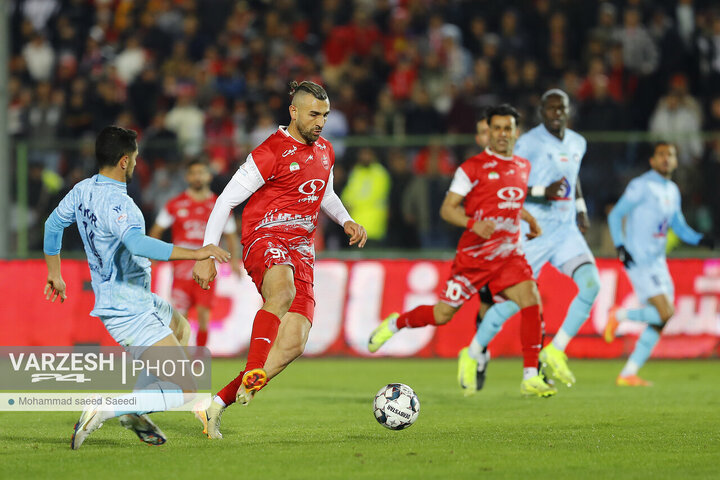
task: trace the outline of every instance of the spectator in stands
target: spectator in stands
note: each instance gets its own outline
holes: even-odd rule
[[[686,90],[687,83],[685,77],[679,76],[673,79],[672,87],[667,95],[660,99],[650,120],[650,132],[658,135],[658,137],[675,144],[678,151],[678,158],[680,166],[695,165],[703,153],[703,146],[701,137],[702,115],[698,102]]]

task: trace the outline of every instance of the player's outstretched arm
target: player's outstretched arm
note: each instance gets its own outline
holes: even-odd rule
[[[582,193],[581,184],[578,177],[576,184],[576,197],[575,202],[577,214],[576,219],[577,224],[580,231],[584,234],[589,230],[590,226],[590,222],[585,201]]]
[[[488,220],[476,220],[466,215],[465,210],[462,204],[465,196],[449,191],[446,196],[441,207],[440,212],[441,218],[452,225],[460,227],[464,227],[470,230],[482,238],[489,239],[495,231],[495,223]]]
[[[59,297],[62,304],[66,298],[66,285],[61,274],[61,268],[60,253],[64,228],[70,225],[74,220],[74,213],[70,212],[71,221],[66,220],[58,213],[58,209],[55,209],[45,222],[44,241],[43,247],[48,274],[44,292],[46,299],[53,302]],[[60,208],[64,206],[68,201],[69,193],[61,202]]]
[[[533,215],[532,215],[523,207],[521,211],[521,220],[527,222],[530,228],[530,230],[526,236],[528,240],[530,240],[539,236],[542,235],[542,230],[538,223]]]

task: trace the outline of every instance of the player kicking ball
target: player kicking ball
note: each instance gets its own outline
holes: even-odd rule
[[[622,262],[640,302],[644,304],[643,308],[627,310],[615,307],[610,311],[604,334],[607,343],[614,341],[619,323],[626,320],[642,322],[648,324],[639,337],[631,355],[616,380],[617,386],[648,386],[652,384],[638,376],[639,369],[645,364],[658,341],[663,328],[674,314],[674,285],[667,266],[666,255],[667,232],[669,227],[686,243],[714,248],[714,240],[695,231],[688,226],[682,213],[679,187],[670,179],[677,166],[676,148],[673,144],[662,142],[655,145],[653,155],[649,161],[651,170],[631,181],[620,199],[608,216],[610,232],[619,257]]]
[[[542,324],[539,293],[530,268],[520,247],[521,219],[530,221],[531,228],[538,234],[538,225],[522,210],[531,165],[527,160],[513,155],[513,149],[517,138],[519,113],[508,104],[488,109],[489,145],[485,151],[465,161],[457,170],[440,212],[443,219],[453,225],[466,227],[458,245],[447,287],[435,305],[424,305],[402,314],[391,314],[371,334],[368,345],[369,352],[375,352],[400,329],[447,324],[462,305],[487,284],[492,294],[499,294],[508,300],[490,308],[486,315],[503,305],[503,314],[508,318],[515,313],[521,312],[521,339],[523,354],[523,378],[520,389],[523,395],[545,397],[554,395],[557,390],[546,382],[538,370],[538,357],[542,341]]]
[[[247,200],[243,210],[241,239],[244,249],[244,265],[265,302],[254,318],[246,366],[235,379],[218,392],[207,409],[195,412],[209,438],[222,439],[220,428],[221,416],[227,407],[236,401],[244,405],[248,404],[257,392],[303,352],[312,323],[315,303],[313,288],[314,270],[314,238],[319,213],[321,209],[350,236],[350,245],[364,246],[367,236],[364,228],[353,221],[333,189],[334,150],[330,142],[320,136],[330,109],[327,93],[321,86],[309,81],[291,82],[292,103],[289,108],[291,120],[287,127],[282,126],[259,146],[253,150],[219,196],[208,221],[204,243],[217,244],[230,210]],[[216,274],[214,262],[207,260],[196,263],[193,271],[195,280],[206,289]]]
[[[136,132],[115,126],[103,128],[97,138],[95,150],[99,173],[78,183],[60,202],[45,223],[44,250],[48,273],[44,294],[53,303],[58,297],[62,303],[66,298],[66,285],[62,277],[60,254],[63,230],[73,223],[77,224],[89,264],[95,304],[91,314],[101,319],[110,335],[136,359],[147,361],[159,360],[157,351],[147,347],[168,347],[163,350],[169,359],[186,359],[181,341],[186,344],[189,331],[188,321],[163,300],[150,291],[151,279],[150,260],[199,260],[213,257],[224,263],[230,259],[229,253],[214,245],[193,249],[182,248],[146,236],[144,218],[139,208],[127,194],[127,184],[132,178],[138,153]],[[148,417],[147,413],[167,410],[185,403],[185,393],[191,393],[195,387],[191,381],[172,378],[158,378],[143,388],[159,393],[145,396],[137,410],[119,407],[112,410],[101,410],[99,404],[86,407],[76,425],[71,440],[71,449],[79,449],[88,436],[110,418],[121,417],[122,425],[134,431],[143,442],[155,445],[164,444],[167,438]]]

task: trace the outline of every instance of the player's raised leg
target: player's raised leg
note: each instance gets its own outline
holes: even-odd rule
[[[368,350],[373,354],[396,333],[403,328],[418,328],[431,325],[436,326],[442,325],[450,321],[459,308],[450,304],[440,301],[434,305],[422,305],[402,314],[394,313],[385,318],[381,323],[371,334],[368,343]]]
[[[652,384],[638,376],[639,369],[646,363],[659,339],[662,329],[675,312],[669,297],[665,295],[658,295],[648,299],[648,306],[640,309],[627,310],[615,309],[613,317],[614,325],[611,334],[606,328],[606,341],[608,337],[614,338],[614,331],[621,320],[629,320],[639,321],[648,324],[638,339],[634,349],[616,381],[617,386],[648,386]]]

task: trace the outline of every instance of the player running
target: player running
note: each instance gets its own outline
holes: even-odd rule
[[[45,223],[44,249],[48,275],[44,292],[47,299],[53,302],[59,297],[62,303],[66,298],[66,285],[61,274],[60,254],[63,230],[73,223],[77,223],[89,264],[95,303],[91,315],[99,317],[112,337],[137,359],[149,360],[155,353],[145,347],[164,346],[172,359],[185,359],[185,353],[172,330],[182,331],[188,322],[166,302],[150,291],[150,260],[200,260],[213,256],[223,263],[230,259],[229,253],[214,245],[193,249],[182,248],[145,236],[145,221],[140,210],[127,194],[127,184],[132,178],[137,156],[136,132],[115,126],[103,128],[97,138],[95,150],[100,173],[78,183],[60,202]],[[110,418],[120,416],[124,426],[135,431],[139,438],[149,444],[165,444],[166,437],[150,420],[145,413],[167,410],[185,403],[183,392],[192,391],[193,385],[170,383],[161,377],[155,384],[147,385],[145,389],[155,389],[162,394],[147,396],[141,411],[131,412],[119,410],[100,410],[98,406],[87,407],[82,413],[72,436],[71,448],[78,449],[89,435]]]
[[[196,411],[196,416],[204,423],[204,432],[210,438],[222,438],[220,422],[223,411],[236,401],[246,405],[261,388],[303,352],[312,323],[315,303],[313,288],[314,268],[314,238],[320,208],[350,235],[350,245],[364,246],[367,238],[364,228],[352,220],[333,188],[334,151],[332,145],[320,135],[330,109],[327,93],[321,86],[309,81],[291,82],[292,103],[289,108],[291,120],[287,127],[282,126],[251,153],[220,195],[208,221],[205,237],[205,243],[217,244],[224,224],[232,208],[248,200],[243,212],[241,238],[244,249],[244,265],[264,300],[264,304],[255,316],[245,369],[218,393],[205,411]],[[209,260],[196,263],[193,275],[204,289],[216,275],[214,263]]]
[[[192,160],[186,167],[186,180],[188,187],[183,193],[173,198],[161,209],[149,234],[153,238],[161,238],[164,231],[171,226],[172,239],[175,244],[188,248],[201,248],[207,221],[217,197],[210,189],[211,174],[207,164],[200,160]],[[196,307],[198,322],[196,345],[203,348],[207,343],[210,314],[215,297],[214,289],[203,289],[194,282],[192,274],[193,261],[184,261],[173,264],[172,305],[185,317],[192,306]],[[232,258],[231,265],[234,272],[239,275],[243,274],[239,262],[238,240],[234,218],[230,217],[226,222],[223,232]]]
[[[674,286],[668,270],[665,253],[669,227],[686,243],[714,248],[714,240],[695,231],[687,225],[681,209],[681,198],[678,186],[670,179],[677,165],[676,148],[673,144],[662,142],[655,145],[653,156],[649,160],[651,170],[631,181],[620,199],[608,216],[610,232],[619,257],[624,266],[639,300],[646,307],[627,310],[614,307],[610,312],[604,334],[605,339],[608,343],[614,340],[619,322],[626,320],[640,321],[647,324],[626,364],[615,381],[618,386],[648,386],[652,384],[638,376],[638,371],[646,362],[659,339],[661,330],[674,313]],[[626,226],[623,231],[623,218]]]
[[[523,205],[531,163],[512,154],[517,135],[518,112],[512,107],[506,104],[488,109],[487,116],[490,128],[488,149],[465,161],[457,170],[440,212],[443,219],[450,224],[467,227],[459,242],[447,287],[437,304],[420,306],[401,315],[394,313],[387,317],[371,334],[368,346],[369,352],[375,352],[400,329],[444,324],[450,321],[459,308],[486,283],[493,294],[500,294],[508,300],[488,309],[487,317],[502,304],[507,307],[508,316],[521,311],[521,336],[524,364],[521,394],[545,397],[556,394],[556,389],[546,383],[538,371],[538,356],[542,340],[542,324],[538,291],[520,245],[520,219],[532,221],[533,230],[537,228],[533,218],[524,214]]]
[[[525,255],[536,279],[545,264],[549,262],[574,281],[578,288],[578,293],[571,303],[563,323],[552,341],[539,353],[542,367],[550,367],[546,373],[553,372],[552,378],[570,386],[575,383],[575,377],[567,366],[564,350],[586,320],[599,291],[600,281],[594,258],[582,234],[588,229],[589,221],[578,177],[581,161],[586,151],[586,140],[579,134],[567,128],[569,109],[569,98],[563,90],[553,89],[542,94],[540,108],[542,123],[520,137],[515,148],[516,155],[528,159],[532,166],[529,179],[528,196],[525,207],[537,220],[544,234],[523,243]],[[513,309],[512,305],[499,304],[496,309],[488,312],[469,347],[459,353],[459,382],[466,394],[472,394],[482,388],[489,357],[487,346],[499,331]]]

